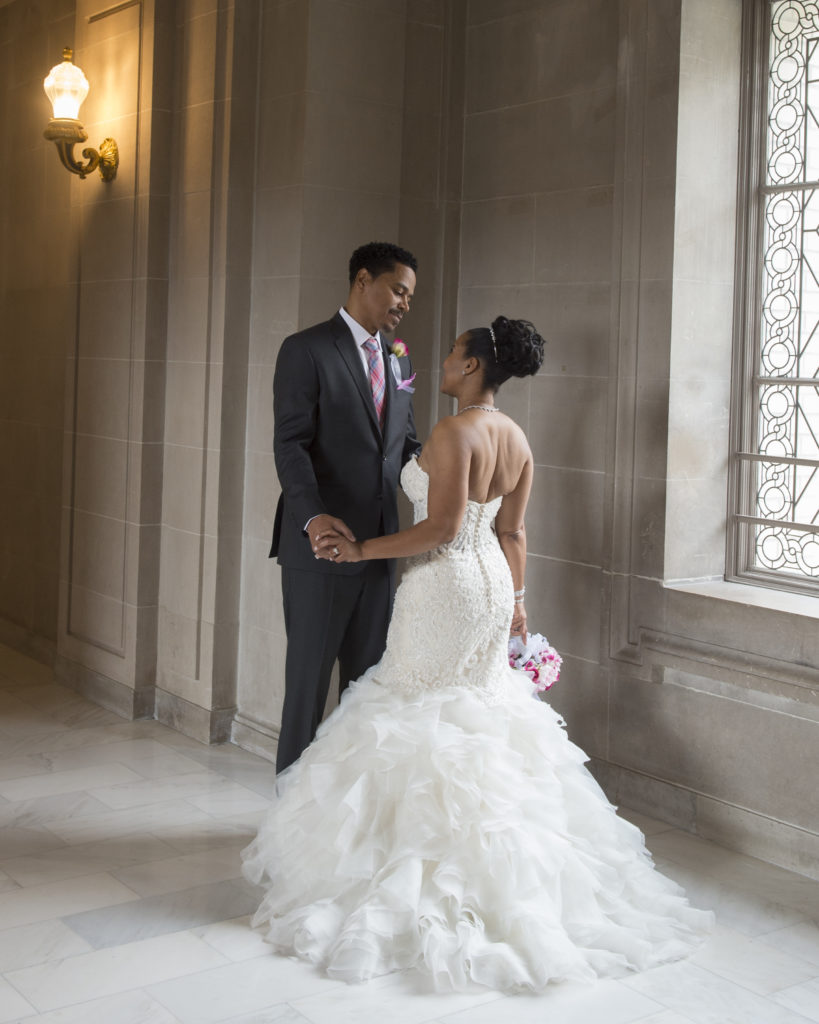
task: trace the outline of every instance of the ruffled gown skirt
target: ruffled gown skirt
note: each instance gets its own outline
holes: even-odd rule
[[[686,956],[712,926],[712,915],[690,908],[680,888],[655,870],[639,830],[619,817],[585,767],[585,754],[568,739],[559,716],[545,703],[534,698],[529,678],[505,665],[512,582],[490,526],[498,508],[470,503],[459,539],[415,563],[401,581],[383,660],[350,686],[301,759],[279,776],[274,803],[254,842],[243,852],[245,876],[267,888],[254,920],[275,949],[319,965],[332,977],[354,982],[396,970],[416,968],[429,974],[437,988],[460,989],[472,981],[496,989],[541,989],[551,981],[615,976]],[[419,472],[401,481],[424,513]]]
[[[619,817],[583,764],[585,754],[569,741],[554,710],[530,696],[530,687],[512,678],[504,705],[489,705],[463,687],[410,697],[383,687],[370,674],[352,685],[310,749],[280,777],[274,808],[243,858],[247,877],[268,887],[254,920],[275,949],[323,966],[329,976],[353,982],[412,966],[430,974],[437,988],[464,988],[469,980],[497,989],[538,989],[555,980],[614,976],[685,956],[711,926],[710,915],[690,908],[678,886],[654,870],[639,830]]]

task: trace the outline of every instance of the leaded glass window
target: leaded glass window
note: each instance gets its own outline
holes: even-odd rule
[[[746,312],[745,407],[735,465],[734,554],[736,575],[763,583],[819,592],[819,4],[797,0],[756,0],[758,69],[755,102],[745,104],[756,116],[757,137],[745,148],[750,162],[746,193],[752,212],[745,245],[749,254],[748,279],[752,308]]]

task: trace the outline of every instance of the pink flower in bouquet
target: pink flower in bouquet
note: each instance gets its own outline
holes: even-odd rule
[[[537,693],[550,689],[559,678],[562,659],[558,652],[550,645],[546,637],[540,634],[530,632],[526,644],[517,636],[510,638],[508,653],[510,667],[525,673],[534,684]]]
[[[392,343],[390,351],[394,355],[398,357],[403,357],[408,356],[409,352],[407,344],[401,338],[396,338]]]

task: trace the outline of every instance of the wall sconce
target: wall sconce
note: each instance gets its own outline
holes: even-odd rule
[[[55,143],[62,163],[67,169],[83,178],[98,168],[104,181],[110,181],[116,176],[119,160],[118,148],[115,140],[108,138],[104,139],[98,151],[92,148],[83,148],[82,155],[89,163],[83,164],[76,161],[73,154],[73,145],[86,141],[89,136],[78,118],[79,108],[89,92],[89,84],[82,70],[72,63],[72,50],[66,47],[63,51],[63,62],[53,67],[44,81],[44,90],[52,104],[54,116],[49,122],[44,134],[45,138]]]

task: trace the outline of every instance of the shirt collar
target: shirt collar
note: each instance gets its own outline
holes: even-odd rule
[[[360,347],[370,338],[374,338],[381,349],[381,341],[379,333],[371,334],[353,318],[349,314],[344,307],[340,307],[339,313],[350,329],[352,333],[357,346]]]

